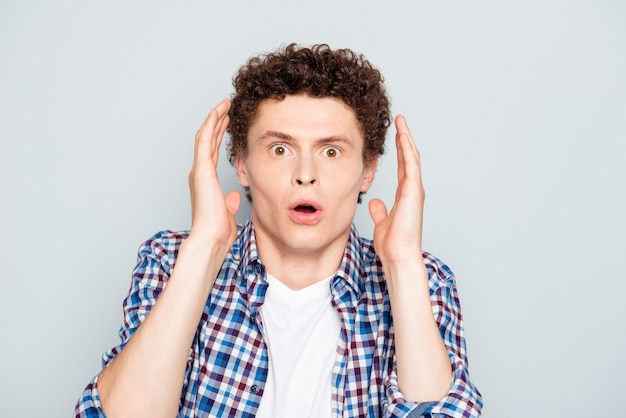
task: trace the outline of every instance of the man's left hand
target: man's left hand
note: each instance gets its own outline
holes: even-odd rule
[[[424,199],[425,195],[421,177],[420,154],[415,144],[404,116],[400,115],[395,118],[396,134],[396,142],[398,166],[397,170],[398,182],[394,205],[389,213],[384,203],[379,199],[374,199],[369,202],[369,213],[375,224],[374,233],[374,242],[375,248],[384,265],[388,263],[400,263],[413,261],[421,255],[422,245],[422,227]]]

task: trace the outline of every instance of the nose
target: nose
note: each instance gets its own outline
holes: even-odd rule
[[[297,184],[300,185],[304,185],[308,183],[312,184],[312,185],[316,183],[316,179],[305,180],[297,179],[296,180]]]
[[[296,166],[294,169],[293,182],[294,185],[302,186],[315,185],[319,184],[318,174],[316,169],[315,164],[312,158],[308,158],[303,156],[303,157],[297,159]]]

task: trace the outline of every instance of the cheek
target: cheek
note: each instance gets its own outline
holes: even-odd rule
[[[281,195],[281,191],[285,189],[288,186],[285,171],[277,170],[268,166],[264,168],[255,167],[252,171],[248,171],[247,179],[248,181],[248,187],[250,187],[255,202],[268,201],[276,200]]]
[[[327,187],[325,188],[327,192],[337,197],[336,201],[338,206],[345,206],[346,209],[351,206],[354,201],[355,207],[357,202],[359,193],[363,191],[362,182],[363,184],[362,177],[355,178],[354,172],[350,173],[337,173],[328,180],[327,181]],[[343,174],[346,177],[342,177]]]
[[[365,186],[364,175],[362,167],[356,166],[352,167],[347,167],[342,170],[333,172],[327,177],[332,187],[340,188],[346,194],[361,192],[364,186]]]

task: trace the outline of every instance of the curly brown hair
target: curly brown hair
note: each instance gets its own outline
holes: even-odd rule
[[[385,137],[391,121],[390,106],[382,75],[363,55],[357,54],[349,49],[340,49],[333,51],[327,44],[315,45],[310,48],[301,47],[294,43],[276,52],[250,58],[233,79],[235,90],[229,114],[230,120],[228,131],[230,138],[228,148],[230,163],[234,164],[236,157],[247,157],[248,132],[261,102],[266,99],[284,99],[287,95],[304,94],[314,97],[331,97],[341,100],[353,110],[360,125],[365,141],[363,156],[365,162],[373,161],[385,152]]]
[[[247,154],[247,142],[249,129],[255,118],[260,103],[267,99],[283,100],[287,95],[304,94],[316,98],[324,98],[329,97],[341,100],[353,110],[359,123],[364,139],[363,159],[365,163],[370,163],[385,152],[384,146],[387,130],[391,123],[390,101],[387,95],[382,75],[364,56],[349,49],[332,50],[327,44],[315,45],[309,48],[293,43],[277,51],[250,58],[240,69],[233,80],[235,91],[229,113],[230,121],[228,129],[230,137],[227,147],[231,164],[234,164],[237,157],[245,158]],[[250,199],[249,191],[245,191]]]

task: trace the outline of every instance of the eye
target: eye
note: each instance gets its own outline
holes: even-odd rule
[[[287,150],[284,145],[279,144],[275,144],[277,145],[272,146],[271,150],[274,155],[279,156],[283,156],[287,154]]]
[[[338,156],[339,152],[340,151],[336,148],[332,147],[328,147],[325,151],[325,155],[330,158],[335,158]]]

